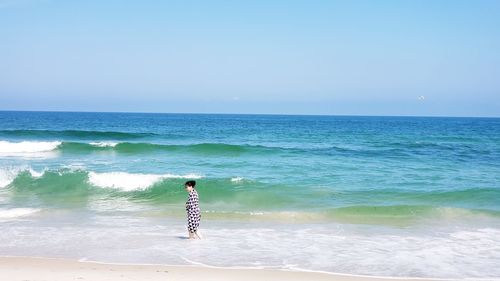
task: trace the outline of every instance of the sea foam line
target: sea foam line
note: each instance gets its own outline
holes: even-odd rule
[[[48,142],[32,141],[12,142],[6,141],[0,141],[0,153],[4,154],[15,153],[27,153],[44,152],[51,151],[57,148],[63,142],[57,141],[50,141]]]
[[[40,211],[40,209],[32,208],[14,208],[8,209],[0,208],[0,219],[10,219],[14,218],[23,217],[31,215]]]
[[[90,142],[89,144],[93,146],[100,147],[114,147],[120,143],[118,142],[107,141],[103,141],[101,142]]]
[[[146,174],[138,173],[116,172],[98,172],[81,170],[79,166],[75,168],[67,170],[61,170],[55,171],[60,175],[77,171],[87,173],[87,181],[94,186],[104,188],[113,188],[125,191],[143,190],[165,179],[199,179],[204,177],[195,173],[182,175],[172,174]],[[14,167],[0,168],[0,188],[5,187],[12,183],[20,173],[28,172],[32,178],[39,178],[44,176],[46,172],[50,172],[50,170],[44,169],[41,171],[36,171],[29,167],[21,166],[23,167]]]
[[[19,174],[20,173],[26,171],[30,173],[33,178],[39,178],[43,176],[45,172],[45,170],[38,172],[32,169],[33,168],[21,167],[13,167],[9,168],[0,168],[0,188],[4,187],[10,184]]]
[[[240,182],[245,178],[241,177],[234,177],[229,180],[232,182]]]
[[[95,186],[106,188],[113,188],[125,191],[143,190],[165,179],[171,178],[175,178],[196,179],[202,178],[202,176],[195,174],[180,175],[170,174],[137,174],[122,172],[106,172],[102,173],[92,172],[88,172],[88,179],[89,183]]]

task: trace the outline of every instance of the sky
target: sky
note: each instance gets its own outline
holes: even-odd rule
[[[59,0],[0,0],[0,110],[92,111],[218,113],[445,116],[500,116],[500,1],[421,0],[407,1],[314,0],[294,1],[195,1]]]

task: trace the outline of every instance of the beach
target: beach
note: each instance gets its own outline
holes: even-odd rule
[[[105,281],[134,280],[170,280],[174,281],[219,280],[247,281],[254,280],[278,280],[301,281],[311,280],[326,281],[392,281],[415,280],[415,279],[354,276],[309,272],[296,272],[279,270],[211,268],[196,266],[175,266],[153,265],[124,265],[89,262],[81,262],[63,259],[36,258],[22,257],[0,257],[0,280],[19,281],[63,281],[72,280]],[[431,281],[434,279],[416,279]]]
[[[33,264],[33,268],[21,274],[53,270],[53,263],[62,263],[72,268],[94,264],[100,268],[118,265],[133,275],[136,270],[148,272],[154,267],[131,266],[142,264],[169,264],[169,274],[181,277],[188,271],[210,279],[246,268],[238,279],[267,272],[271,279],[308,278],[346,278],[351,275],[400,278],[458,279],[487,280],[500,278],[500,131],[500,118],[457,118],[186,114],[35,112],[0,112],[0,256],[23,257],[46,257],[39,269],[31,259],[2,259],[3,276],[10,276],[9,265],[14,262]],[[201,211],[200,232],[205,239],[193,241],[188,240],[185,204],[188,196],[183,183],[195,179]]]
[[[0,0],[0,277],[0,281],[141,280],[203,281],[208,280],[263,281],[500,281],[500,71],[500,0],[454,1],[344,1],[114,1]]]

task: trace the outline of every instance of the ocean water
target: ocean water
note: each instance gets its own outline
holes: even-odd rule
[[[369,275],[456,278],[500,278],[500,122],[499,118],[447,118],[324,116],[231,115],[101,113],[27,112],[0,112],[0,255],[61,257],[107,262],[173,264],[197,264],[211,266],[271,268],[333,272]],[[196,179],[202,211],[201,232],[206,239],[188,242],[184,205],[187,196],[182,184],[189,179]]]

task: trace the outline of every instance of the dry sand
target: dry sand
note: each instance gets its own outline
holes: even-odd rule
[[[181,281],[210,280],[252,281],[259,280],[316,281],[328,280],[345,281],[378,281],[389,280],[393,281],[402,280],[430,280],[432,279],[368,277],[335,274],[259,269],[242,269],[216,268],[196,266],[139,265],[132,265],[110,264],[91,262],[81,262],[72,260],[49,258],[19,257],[0,257],[0,281],[53,281],[88,280],[98,281],[151,280],[177,280]]]

